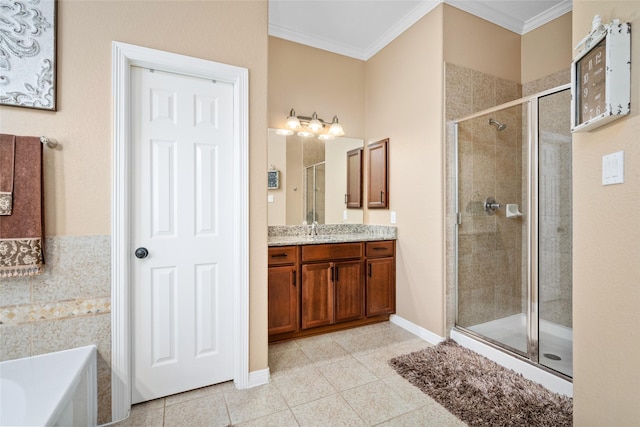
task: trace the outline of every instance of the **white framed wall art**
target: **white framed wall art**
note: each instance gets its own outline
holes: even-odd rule
[[[56,111],[56,0],[0,0],[0,105],[33,108]]]

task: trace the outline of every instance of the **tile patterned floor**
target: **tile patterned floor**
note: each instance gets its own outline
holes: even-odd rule
[[[115,426],[166,426],[171,427],[190,426],[275,426],[279,427],[296,426],[466,426],[429,397],[395,373],[386,363],[392,357],[425,348],[429,344],[390,322],[386,322],[338,332],[269,345],[269,361],[271,380],[270,384],[246,390],[236,390],[232,382],[224,383],[132,406],[131,417]]]

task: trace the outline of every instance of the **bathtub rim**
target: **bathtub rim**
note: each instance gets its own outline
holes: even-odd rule
[[[0,362],[0,376],[7,379],[12,380],[24,386],[28,409],[30,404],[35,404],[44,409],[41,413],[27,410],[21,425],[51,425],[59,419],[65,408],[64,403],[69,401],[81,381],[83,374],[89,369],[91,385],[94,389],[92,405],[94,409],[90,415],[89,424],[97,425],[97,345],[89,345]],[[73,373],[69,375],[61,375],[61,380],[55,388],[52,384],[39,384],[38,376],[47,369],[39,363],[55,364],[63,360],[75,364],[73,371],[69,365],[64,366],[64,372]],[[3,425],[12,425],[19,421],[11,413],[8,417],[4,409],[2,410],[4,416],[1,421]],[[53,359],[46,362],[41,362],[46,359]],[[13,368],[17,371],[9,372]]]

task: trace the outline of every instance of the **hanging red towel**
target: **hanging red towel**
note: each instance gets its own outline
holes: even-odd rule
[[[44,260],[43,180],[42,155],[42,146],[39,137],[29,137],[15,136],[15,149],[12,206],[11,216],[0,216],[0,277],[23,276],[40,274],[43,270]],[[0,140],[14,137],[13,135],[0,134]]]

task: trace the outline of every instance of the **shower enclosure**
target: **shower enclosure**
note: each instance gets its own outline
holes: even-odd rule
[[[456,194],[455,254],[456,258],[456,329],[505,350],[567,378],[572,378],[572,238],[570,92],[569,84],[498,106],[454,121]]]
[[[309,224],[316,222],[320,224],[325,224],[325,219],[325,161],[305,167],[305,191],[304,195],[305,217],[305,221]]]

